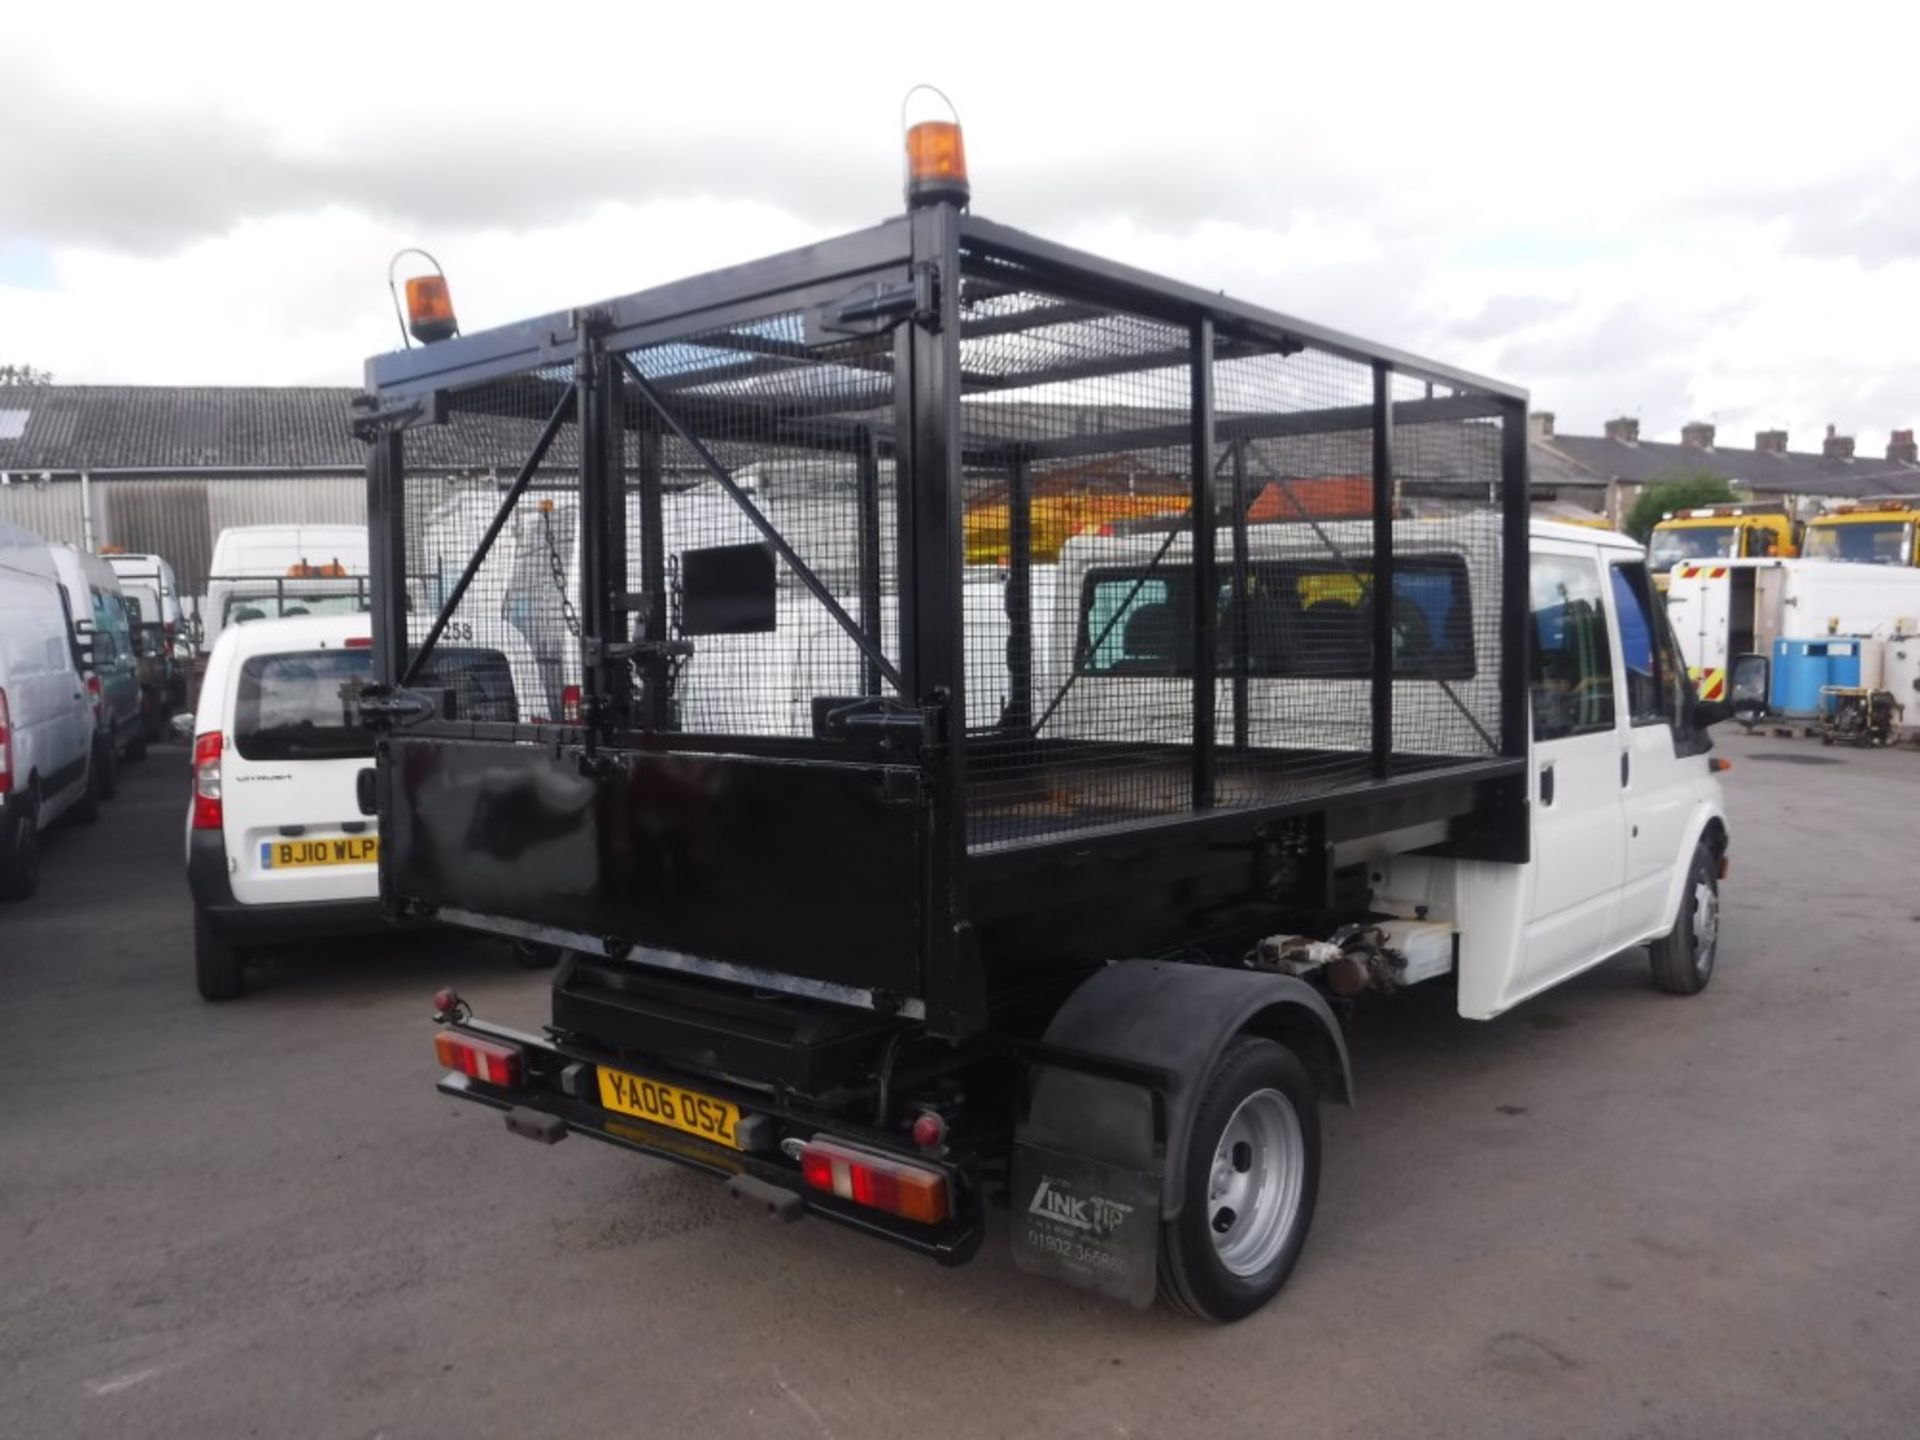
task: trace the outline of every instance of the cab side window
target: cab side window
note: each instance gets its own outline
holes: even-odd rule
[[[1612,659],[1598,567],[1590,560],[1563,556],[1535,555],[1530,566],[1531,625],[1530,686],[1534,738],[1542,741],[1611,730],[1615,722]]]
[[[1655,724],[1671,720],[1676,712],[1669,710],[1666,701],[1666,687],[1658,656],[1658,626],[1643,565],[1611,565],[1611,586],[1620,633],[1630,720],[1633,725]]]

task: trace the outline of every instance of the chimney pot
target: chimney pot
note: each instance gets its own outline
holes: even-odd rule
[[[1785,456],[1788,450],[1788,431],[1775,429],[1757,432],[1755,438],[1755,449],[1759,452]]]
[[[1637,443],[1639,436],[1639,422],[1637,418],[1624,416],[1605,421],[1604,433],[1607,439],[1630,444]]]
[[[1855,437],[1838,435],[1835,425],[1829,423],[1822,447],[1823,458],[1844,460],[1853,458],[1855,449]]]
[[[1886,452],[1886,457],[1889,461],[1909,465],[1920,464],[1920,445],[1916,445],[1915,432],[1911,429],[1893,431]]]
[[[1554,438],[1555,428],[1555,413],[1550,411],[1534,411],[1529,416],[1529,438],[1535,441],[1550,440]]]
[[[1682,426],[1682,444],[1689,448],[1708,450],[1713,448],[1715,433],[1714,425],[1702,422],[1693,422]]]

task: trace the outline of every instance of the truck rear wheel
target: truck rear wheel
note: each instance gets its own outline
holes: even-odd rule
[[[533,970],[550,968],[558,963],[563,954],[562,948],[556,945],[516,938],[511,944],[516,961],[522,968]]]
[[[202,998],[210,1002],[220,1002],[240,997],[245,991],[245,951],[219,935],[203,912],[196,909],[194,931],[195,968],[197,988]]]
[[[1182,1213],[1162,1226],[1158,1289],[1163,1302],[1217,1323],[1240,1319],[1262,1307],[1283,1287],[1302,1251],[1315,1209],[1320,1165],[1320,1136],[1313,1084],[1299,1058],[1277,1042],[1243,1035],[1230,1043],[1204,1086],[1187,1146]]]
[[[1711,979],[1717,955],[1719,929],[1718,860],[1705,844],[1696,847],[1673,930],[1650,945],[1653,978],[1657,987],[1671,994],[1692,995],[1704,990]]]

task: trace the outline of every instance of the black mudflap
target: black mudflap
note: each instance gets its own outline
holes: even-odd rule
[[[1155,1298],[1161,1177],[1023,1143],[1014,1146],[1012,1165],[1012,1246],[1018,1268],[1126,1301],[1145,1309]]]

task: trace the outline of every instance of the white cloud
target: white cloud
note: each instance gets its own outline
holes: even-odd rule
[[[1149,13],[974,4],[964,8],[735,6],[701,12],[609,7],[595,13],[330,6],[324,21],[264,6],[110,7],[78,22],[55,6],[10,19],[0,124],[0,245],[50,253],[34,288],[0,288],[0,359],[34,362],[69,380],[352,381],[365,354],[394,343],[383,268],[400,244],[423,243],[447,263],[462,316],[473,327],[604,297],[853,227],[896,208],[898,99],[912,79],[938,79],[962,106],[981,213],[1528,386],[1574,430],[1637,409],[1651,434],[1714,417],[1730,440],[1776,422],[1809,439],[1829,419],[1860,432],[1865,453],[1916,418],[1906,342],[1920,308],[1918,110],[1847,55],[1784,33],[1749,7],[1613,5],[1603,13],[1545,9],[1206,7]],[[1824,6],[1823,33],[1873,37],[1872,55],[1910,54],[1920,21],[1904,12]]]

